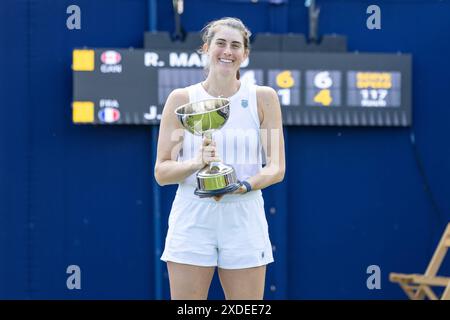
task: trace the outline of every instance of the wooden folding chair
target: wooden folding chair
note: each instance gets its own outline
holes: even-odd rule
[[[397,282],[411,300],[422,300],[426,298],[433,300],[450,300],[450,277],[437,276],[438,271],[444,259],[448,249],[450,246],[450,223],[448,223],[444,233],[440,240],[440,241],[424,274],[408,274],[390,273],[389,278],[391,282]],[[439,298],[432,289],[433,286],[444,287],[444,291]]]

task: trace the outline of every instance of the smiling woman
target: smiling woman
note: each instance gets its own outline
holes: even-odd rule
[[[239,62],[236,73],[236,78],[240,80],[239,65],[248,57],[250,49],[250,40],[251,33],[245,25],[239,19],[233,18],[224,18],[209,23],[203,30],[203,45],[199,50],[200,53],[207,53],[209,48],[216,46],[218,53],[223,55],[218,57],[218,61],[225,65],[235,66],[237,62]],[[208,72],[212,61],[208,61],[208,62],[205,68]],[[227,40],[232,43],[229,47],[227,43]],[[241,60],[239,60],[242,54],[245,57]],[[220,35],[216,35],[219,30]],[[234,55],[233,59],[230,58]]]
[[[281,110],[277,95],[274,89],[240,81],[240,65],[249,57],[249,42],[250,32],[240,20],[235,18],[224,18],[208,24],[203,31],[204,44],[199,51],[207,58],[205,81],[187,87],[174,90],[166,101],[161,120],[155,169],[155,178],[160,185],[179,184],[169,217],[169,227],[164,250],[161,259],[167,262],[172,299],[206,299],[216,266],[226,299],[263,299],[266,265],[274,261],[270,242],[261,189],[282,181],[284,177],[285,163]],[[214,134],[214,139],[202,138],[184,130],[174,112],[179,106],[221,96],[229,100],[231,113],[224,127]],[[233,166],[242,185],[235,192],[211,198],[200,198],[194,195],[196,184],[196,172],[213,162],[221,162],[221,155]],[[261,152],[265,152],[266,165],[262,166]],[[172,137],[181,131],[182,142]]]

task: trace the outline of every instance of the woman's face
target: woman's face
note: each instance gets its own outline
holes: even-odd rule
[[[225,76],[232,74],[235,75],[241,64],[248,56],[248,50],[245,49],[243,36],[239,30],[225,26],[220,26],[219,25],[207,51],[210,59],[210,72],[218,72]]]

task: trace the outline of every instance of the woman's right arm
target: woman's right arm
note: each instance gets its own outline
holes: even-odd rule
[[[202,168],[211,161],[216,161],[221,159],[206,157],[201,153],[215,148],[211,146],[207,146],[210,141],[204,140],[202,146],[194,159],[186,159],[181,162],[177,161],[177,157],[183,142],[184,129],[178,120],[174,112],[176,108],[189,102],[189,96],[186,89],[175,89],[169,96],[164,107],[160,123],[156,162],[154,170],[155,179],[160,186],[178,183]]]
[[[189,98],[187,90],[183,89],[175,89],[169,96],[163,109],[160,125],[157,150],[157,156],[154,171],[155,179],[160,186],[177,183],[183,180],[200,168],[200,164],[196,164],[195,161],[189,160],[178,162],[177,157],[182,146],[184,130],[181,124],[178,120],[174,112],[177,107],[189,102]]]

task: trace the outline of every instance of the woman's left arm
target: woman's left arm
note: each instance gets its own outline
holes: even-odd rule
[[[265,86],[259,86],[257,90],[257,100],[261,123],[260,130],[260,135],[262,146],[266,155],[266,163],[265,167],[261,169],[259,173],[247,179],[253,190],[263,189],[273,184],[283,181],[285,173],[285,157],[284,140],[281,109],[277,93],[273,88]]]

